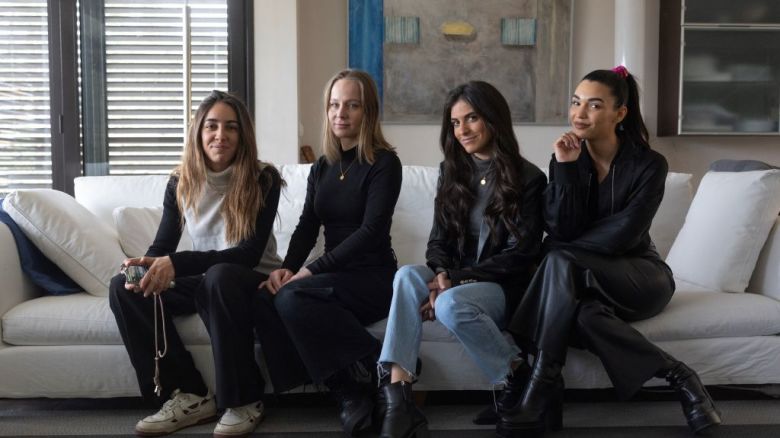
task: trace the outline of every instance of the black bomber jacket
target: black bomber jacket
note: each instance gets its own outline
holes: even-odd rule
[[[620,256],[625,255],[660,258],[650,237],[649,230],[654,216],[663,198],[668,166],[666,159],[659,153],[646,146],[626,142],[621,145],[608,174],[601,183],[609,185],[602,193],[608,193],[605,199],[599,199],[599,184],[596,172],[584,141],[578,160],[571,162],[557,162],[554,153],[550,164],[550,181],[544,193],[544,208],[545,231],[549,233],[544,246],[551,247],[575,247],[606,255]]]

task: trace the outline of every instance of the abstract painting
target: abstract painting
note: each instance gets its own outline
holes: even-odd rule
[[[383,120],[387,122],[408,123],[438,123],[441,119],[441,109],[448,91],[459,84],[471,80],[483,80],[495,85],[507,99],[515,123],[552,124],[565,123],[569,98],[572,0],[349,0],[349,66],[369,71],[377,81],[383,101]]]

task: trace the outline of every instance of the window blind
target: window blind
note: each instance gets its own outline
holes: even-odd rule
[[[109,174],[167,174],[179,162],[185,140],[185,129],[200,101],[214,89],[226,90],[228,78],[227,49],[227,9],[225,1],[201,0],[153,2],[105,0],[105,17],[108,138],[109,146]]]
[[[0,182],[0,198],[17,188],[50,188],[52,184],[49,85],[49,71],[47,5],[46,0],[8,0],[0,2],[0,96]]]

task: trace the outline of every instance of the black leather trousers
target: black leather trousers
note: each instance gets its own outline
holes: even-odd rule
[[[509,328],[522,348],[530,352],[542,350],[555,361],[565,364],[567,348],[571,346],[587,349],[599,357],[620,398],[629,398],[649,379],[661,370],[672,365],[672,358],[645,338],[626,322],[645,319],[658,314],[668,303],[674,291],[674,285],[670,270],[660,259],[639,257],[613,257],[579,249],[553,249],[547,253],[510,321]]]

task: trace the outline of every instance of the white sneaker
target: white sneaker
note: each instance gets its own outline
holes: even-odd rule
[[[264,418],[264,406],[262,401],[257,401],[243,406],[227,409],[219,421],[212,435],[216,438],[228,438],[243,437],[249,435]]]
[[[216,406],[214,398],[210,392],[204,397],[188,393],[184,393],[176,389],[158,412],[139,421],[136,425],[135,431],[138,436],[159,436],[169,434],[186,427],[211,421],[216,417]]]

